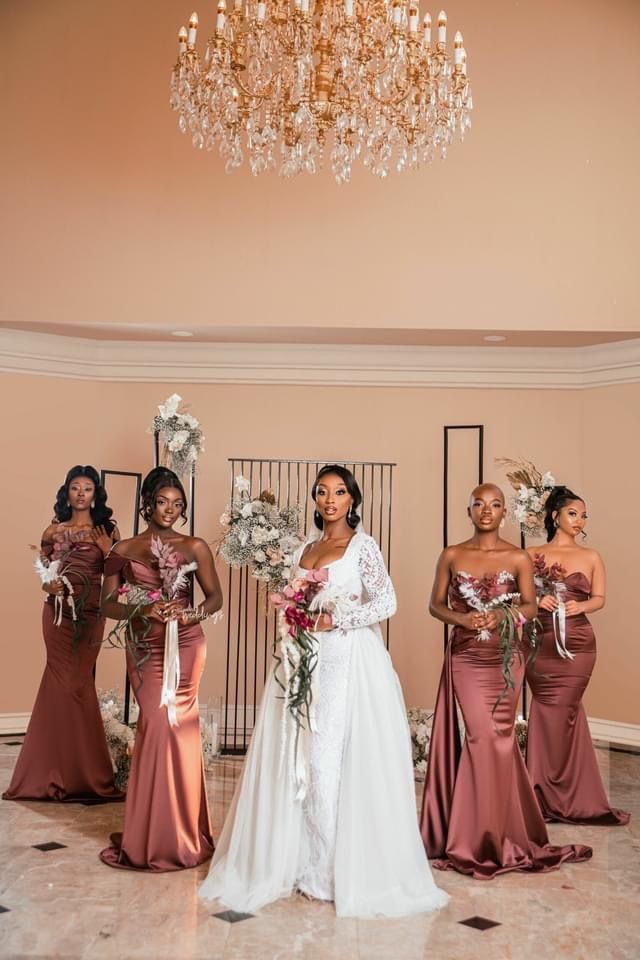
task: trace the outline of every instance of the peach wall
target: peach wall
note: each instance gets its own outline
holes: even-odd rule
[[[448,390],[332,387],[106,384],[4,374],[0,380],[1,407],[12,412],[3,423],[3,447],[9,452],[1,475],[4,516],[0,577],[5,594],[3,628],[1,634],[0,713],[29,711],[36,691],[44,660],[39,621],[41,596],[27,545],[36,541],[49,520],[55,492],[67,468],[78,460],[112,468],[144,471],[151,466],[151,438],[145,434],[157,403],[174,390],[182,394],[202,421],[207,440],[197,485],[198,533],[211,541],[218,534],[217,521],[229,488],[228,456],[393,460],[399,464],[395,478],[392,569],[401,608],[392,625],[392,654],[409,704],[432,705],[441,663],[441,627],[425,614],[433,567],[441,545],[442,424],[477,422],[485,423],[487,476],[500,479],[492,458],[501,455],[525,455],[585,493],[591,514],[589,542],[602,551],[611,573],[608,607],[594,618],[600,646],[599,664],[586,700],[590,715],[630,723],[640,723],[637,701],[638,677],[637,645],[629,605],[629,577],[634,565],[634,533],[640,522],[636,480],[640,464],[634,443],[614,440],[630,429],[640,401],[640,384],[587,391]],[[209,655],[202,695],[224,692],[224,625],[208,626]],[[101,654],[98,681],[102,687],[122,679],[122,653],[107,649]],[[464,535],[465,483],[453,479],[452,512],[458,517],[453,534]],[[453,456],[460,472],[473,469],[462,448]]]
[[[2,128],[6,135],[0,162],[4,206],[0,258],[11,281],[0,286],[0,320],[237,325],[565,330],[639,330],[636,231],[640,210],[640,128],[636,122],[639,79],[640,4],[635,0],[452,1],[446,4],[451,32],[461,28],[468,51],[475,105],[474,128],[463,146],[456,145],[446,162],[380,183],[359,169],[351,185],[338,189],[328,173],[290,183],[275,176],[255,180],[245,171],[226,177],[219,157],[196,152],[179,132],[168,104],[168,79],[175,57],[175,33],[191,12],[192,0],[119,0],[88,4],[82,0],[3,0],[0,10],[3,49]],[[199,6],[203,34],[214,25],[215,5],[209,0]]]

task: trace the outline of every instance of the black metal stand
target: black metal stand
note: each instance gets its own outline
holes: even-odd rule
[[[222,740],[222,753],[232,755],[245,754],[255,720],[259,696],[265,682],[277,636],[277,622],[274,612],[268,608],[263,591],[247,569],[234,570],[229,568],[227,589],[227,620],[224,730]],[[230,458],[232,497],[234,490],[234,479],[239,474],[245,475],[251,486],[251,496],[258,496],[263,489],[271,490],[280,506],[303,505],[302,525],[305,535],[313,523],[309,494],[315,476],[324,463],[335,463],[345,466],[352,471],[362,491],[363,501],[360,511],[364,527],[379,543],[388,568],[391,558],[392,484],[394,464],[363,461],[346,463],[339,459],[296,460],[253,458]],[[390,641],[390,626],[388,620],[383,628],[387,649]]]
[[[443,549],[449,546],[449,431],[475,431],[477,435],[478,450],[477,471],[477,484],[483,483],[484,477],[484,425],[444,425],[443,430]],[[444,644],[445,650],[448,643],[449,635],[449,625],[443,624]]]

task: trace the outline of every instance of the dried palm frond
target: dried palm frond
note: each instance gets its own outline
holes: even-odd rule
[[[514,459],[499,457],[501,458],[495,458],[495,462],[499,465],[511,468],[506,474],[509,481],[512,487],[517,491],[523,484],[527,489],[532,488],[538,490],[543,489],[543,477],[532,462],[522,458]]]

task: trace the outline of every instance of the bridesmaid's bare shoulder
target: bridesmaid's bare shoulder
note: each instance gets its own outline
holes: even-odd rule
[[[49,543],[53,541],[55,534],[61,532],[64,528],[64,526],[57,522],[53,522],[43,531],[41,538],[41,542],[45,543]]]

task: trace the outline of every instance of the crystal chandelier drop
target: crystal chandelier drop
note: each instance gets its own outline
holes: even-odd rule
[[[462,35],[455,34],[452,62],[446,48],[447,16],[441,11],[433,43],[431,14],[425,15],[420,28],[418,0],[236,0],[229,14],[224,0],[218,1],[216,26],[202,60],[196,49],[198,18],[194,12],[187,28],[181,27],[178,36],[178,59],[171,76],[171,106],[177,112],[180,131],[190,133],[194,148],[212,150],[217,145],[229,172],[241,166],[246,154],[253,175],[278,167],[283,176],[317,172],[327,153],[337,182],[349,181],[354,162],[360,157],[368,171],[385,178],[394,164],[397,172],[431,161],[436,154],[444,159],[456,133],[462,141],[471,121],[472,102]]]

